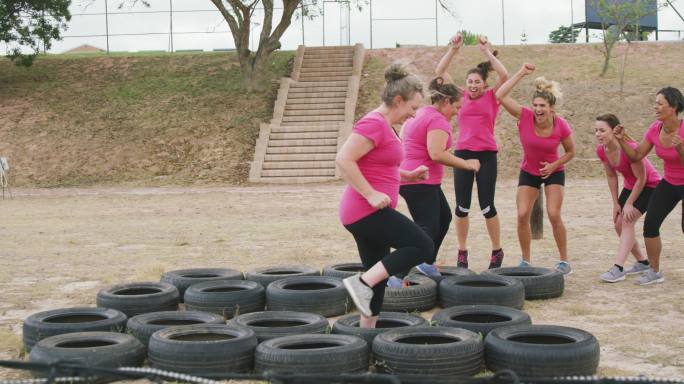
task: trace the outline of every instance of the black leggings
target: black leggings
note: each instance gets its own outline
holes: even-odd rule
[[[452,218],[450,208],[440,185],[420,184],[413,184],[411,185],[403,185],[400,189],[400,195],[405,199],[410,213],[414,222],[426,232],[430,236],[434,243],[434,253],[430,259],[425,262],[430,264],[434,263],[444,238],[448,232]]]
[[[644,223],[643,232],[644,237],[649,238],[658,237],[660,228],[667,215],[672,211],[679,202],[684,200],[684,186],[676,186],[669,183],[663,178],[656,187],[651,196],[648,206]],[[684,233],[684,209],[683,207],[681,227]]]
[[[479,205],[484,217],[488,219],[496,216],[497,212],[494,204],[494,200],[497,174],[497,151],[480,151],[458,150],[454,152],[456,156],[465,159],[478,159],[480,162],[480,170],[476,174],[472,171],[454,168],[454,186],[456,197],[456,205],[455,214],[459,217],[467,217],[470,209],[472,195],[473,181],[477,182]]]
[[[382,262],[389,275],[406,273],[413,267],[426,261],[434,255],[434,246],[433,242],[424,231],[408,218],[395,210],[390,208],[385,208],[344,227],[355,237],[360,257],[365,269],[369,269],[378,262]],[[382,304],[386,285],[386,281],[382,281],[372,288],[374,294],[370,306],[373,316],[379,315]],[[390,253],[390,248],[396,249]]]

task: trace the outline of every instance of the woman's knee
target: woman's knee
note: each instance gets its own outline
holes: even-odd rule
[[[552,226],[556,226],[561,225],[563,224],[560,210],[548,210],[547,213],[548,218]]]

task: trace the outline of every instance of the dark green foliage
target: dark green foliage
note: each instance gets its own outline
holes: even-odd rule
[[[11,47],[8,57],[18,65],[30,66],[35,56],[39,53],[42,45],[45,50],[49,49],[53,40],[59,40],[61,31],[66,29],[71,16],[68,8],[72,0],[1,0],[0,5],[0,41],[8,43]],[[28,54],[21,52],[20,45],[31,49],[32,53]]]

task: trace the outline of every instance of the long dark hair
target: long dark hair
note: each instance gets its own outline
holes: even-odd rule
[[[486,82],[489,74],[493,69],[491,61],[485,61],[480,63],[474,68],[470,69],[466,74],[469,75],[475,73],[477,74]],[[498,50],[494,50],[493,53],[494,57],[498,56]]]

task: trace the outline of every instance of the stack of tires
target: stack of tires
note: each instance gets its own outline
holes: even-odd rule
[[[152,367],[200,376],[227,378],[236,373],[257,372],[336,374],[372,371],[400,375],[402,382],[453,382],[456,378],[478,374],[485,368],[495,372],[509,368],[524,377],[594,374],[598,365],[599,354],[598,343],[593,336],[581,330],[547,325],[533,325],[529,315],[522,311],[525,300],[546,299],[563,295],[563,276],[554,271],[538,268],[499,268],[480,275],[461,268],[445,269],[443,278],[434,279],[415,273],[406,276],[406,288],[386,288],[383,307],[374,328],[362,328],[359,314],[348,314],[353,307],[341,280],[364,270],[360,263],[346,263],[329,266],[320,271],[304,266],[288,266],[261,268],[243,273],[232,269],[210,268],[183,269],[164,273],[159,282],[116,284],[97,293],[97,308],[64,308],[31,315],[24,323],[24,343],[32,361],[49,363],[62,360],[84,363],[101,368],[148,365]],[[437,304],[444,308],[434,314],[430,323],[417,313],[433,309]],[[329,318],[341,315],[331,327]]]

